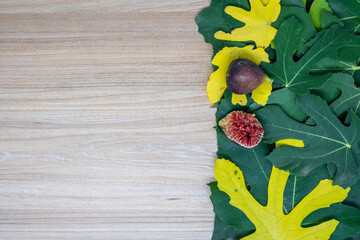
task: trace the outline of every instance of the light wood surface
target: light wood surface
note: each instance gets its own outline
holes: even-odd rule
[[[213,167],[216,152],[215,117],[206,96],[206,83],[211,71],[210,59],[212,52],[211,48],[198,33],[194,18],[201,9],[209,5],[210,0],[53,0],[32,0],[27,1],[1,0],[0,5],[0,239],[119,239],[123,240],[142,239],[201,240],[210,239],[213,226],[213,212],[209,198],[210,192],[206,184],[213,180]]]

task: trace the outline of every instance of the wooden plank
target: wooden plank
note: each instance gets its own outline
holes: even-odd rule
[[[99,13],[107,12],[122,13],[132,13],[136,15],[137,12],[161,13],[174,12],[195,12],[199,11],[203,8],[209,6],[210,2],[209,0],[154,0],[150,1],[136,0],[79,0],[75,1],[65,0],[54,0],[50,1],[44,0],[18,1],[20,0],[4,0],[0,2],[0,13],[43,13],[66,12],[74,12],[95,11]]]
[[[204,43],[202,36],[198,34],[194,18],[198,10],[208,5],[209,1],[168,1],[158,0],[149,2],[139,1],[54,1],[50,4],[46,1],[1,1],[0,6],[0,173],[0,239],[210,239],[213,222],[212,207],[209,198],[210,193],[206,183],[213,180],[213,167],[216,149],[214,110],[206,99],[206,83],[211,71],[211,47]]]

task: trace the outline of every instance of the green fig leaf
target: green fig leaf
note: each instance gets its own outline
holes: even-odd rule
[[[251,233],[251,231],[244,231],[238,230],[228,225],[224,222],[216,215],[215,214],[214,227],[213,234],[211,240],[215,240],[234,239],[239,239]]]
[[[337,49],[345,45],[350,41],[348,32],[342,29],[339,25],[334,25],[320,34],[322,35],[305,54],[305,55],[295,62],[293,58],[301,34],[302,24],[294,17],[292,17],[282,23],[274,40],[277,57],[276,62],[272,63],[262,63],[261,66],[265,71],[274,81],[279,83],[295,93],[300,94],[304,94],[308,93],[310,88],[319,87],[331,76],[331,74],[315,75],[310,74],[311,68],[320,60]]]
[[[246,44],[239,42],[235,42],[220,40],[215,38],[214,35],[219,30],[226,32],[230,32],[232,29],[237,28],[244,26],[244,24],[238,21],[229,15],[225,13],[224,8],[229,5],[240,7],[246,9],[250,9],[248,2],[245,0],[230,0],[226,1],[220,0],[212,0],[211,5],[207,8],[203,9],[197,16],[195,20],[198,26],[198,30],[204,37],[205,42],[209,43],[213,45],[214,54],[221,50],[224,46],[233,46],[242,47]]]
[[[356,0],[328,0],[329,5],[333,12],[344,24],[351,32],[351,33],[358,34],[360,33],[360,2]]]
[[[282,88],[272,92],[268,100],[267,105],[279,105],[287,115],[296,120],[300,122],[301,122],[305,121],[307,116],[296,104],[296,94],[286,88]],[[249,111],[253,112],[257,110],[262,107],[262,106],[256,103],[252,103],[249,107]]]
[[[348,111],[352,111],[360,119],[360,89],[354,85],[354,79],[348,74],[339,73],[332,76],[321,88],[313,90],[313,92],[321,97],[329,103],[330,103],[329,107],[335,115],[339,117],[339,116]]]
[[[321,16],[321,28],[324,29],[328,28],[332,25],[337,24],[341,26],[342,27],[344,26],[343,22],[338,18],[330,12],[323,10]]]
[[[347,206],[348,205],[355,207],[360,210],[360,180],[358,180],[355,184],[351,186],[351,190],[348,195],[344,202]]]
[[[311,71],[312,74],[322,74],[330,72],[340,72],[347,73],[354,77],[356,82],[356,86],[360,86],[360,68],[359,64],[360,60],[360,36],[350,35],[349,38],[351,41],[342,47],[338,49],[319,61],[319,62],[315,64]]]
[[[311,126],[297,122],[289,117],[279,106],[272,105],[255,112],[264,128],[264,138],[266,142],[271,143],[284,139],[294,139],[303,140],[305,144],[305,148],[295,148],[287,146],[283,146],[273,150],[267,158],[277,167],[284,170],[288,170],[295,175],[300,176],[305,176],[315,169],[327,164],[334,164],[336,167],[336,172],[334,176],[334,183],[344,187],[350,186],[358,180],[360,175],[360,149],[358,143],[360,140],[360,121],[354,113],[350,112],[351,122],[349,127],[344,126],[336,116],[330,109],[325,101],[314,95],[297,96],[297,105],[315,122],[315,126]]]
[[[337,227],[335,232],[331,235],[330,240],[342,240],[346,238],[355,236],[359,231],[360,227],[360,210],[340,203],[337,203],[332,205],[328,208],[318,210],[308,216],[304,221],[306,221],[306,226],[311,226],[313,222],[322,222],[334,218],[341,222]]]
[[[296,40],[297,43],[295,48],[300,52],[305,53],[310,47],[305,44],[314,37],[316,33],[316,30],[314,26],[311,18],[309,14],[308,15],[304,6],[300,7],[292,6],[282,6],[282,8],[279,16],[276,22],[273,24],[275,28],[279,29],[280,26],[283,22],[291,17],[295,16],[296,18],[300,23],[302,27],[301,37],[297,39]],[[300,5],[302,5],[301,2]],[[295,42],[292,43],[295,44]]]
[[[281,2],[280,2],[282,6],[293,6],[300,7],[305,9],[306,1],[307,0],[281,0]]]

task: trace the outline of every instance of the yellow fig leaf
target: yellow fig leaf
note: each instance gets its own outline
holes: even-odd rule
[[[304,142],[302,140],[294,139],[283,139],[281,140],[280,140],[276,142],[275,143],[275,147],[277,148],[284,145],[296,147],[303,148],[304,146]]]
[[[274,27],[271,26],[271,23],[275,22],[278,17],[280,13],[281,8],[280,4],[280,0],[250,0],[250,12],[238,7],[231,6],[225,7],[225,12],[237,20],[245,23],[245,26],[232,30],[231,33],[226,33],[222,31],[219,31],[215,33],[214,37],[219,40],[238,41],[254,41],[258,48],[264,48],[268,47],[270,43],[275,36],[277,31]]]
[[[254,90],[252,92],[252,99],[257,103],[263,106],[265,106],[265,105],[267,102],[272,90],[272,83],[268,81],[264,81],[261,85]]]
[[[273,167],[268,186],[268,201],[266,206],[259,204],[246,188],[244,177],[242,172],[233,162],[223,159],[217,159],[215,166],[215,177],[218,183],[218,188],[230,196],[230,204],[244,212],[249,219],[256,227],[256,231],[241,239],[248,240],[272,240],[276,239],[289,240],[311,240],[318,239],[327,240],[335,230],[339,222],[335,219],[329,220],[314,226],[305,228],[301,226],[302,221],[311,213],[318,209],[328,207],[334,203],[341,202],[346,198],[350,188],[345,190],[339,186],[332,186],[332,180],[324,179],[304,198],[299,203],[289,214],[285,215],[283,211],[283,196],[289,173]]]
[[[232,93],[234,94],[232,94],[232,98],[231,100],[233,105],[239,104],[240,105],[245,106],[247,103],[247,98],[245,94],[240,95]]]
[[[253,49],[253,46],[248,45],[242,48],[234,47],[225,47],[215,55],[212,61],[212,64],[219,67],[216,71],[211,74],[207,86],[207,93],[210,103],[214,103],[218,102],[221,98],[226,88],[226,76],[230,63],[234,60],[238,58],[245,58],[250,60],[254,62],[259,65],[262,61],[265,62],[269,62],[268,55],[263,48]]]

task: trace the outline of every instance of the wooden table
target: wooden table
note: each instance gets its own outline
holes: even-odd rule
[[[118,239],[122,240],[141,239],[201,240],[210,239],[213,225],[213,215],[209,189],[205,184],[213,180],[213,165],[215,161],[216,145],[214,108],[210,108],[206,95],[206,83],[211,72],[211,48],[198,33],[194,18],[201,9],[209,5],[210,0],[53,0],[32,0],[26,1],[2,0],[0,7],[0,239]]]

